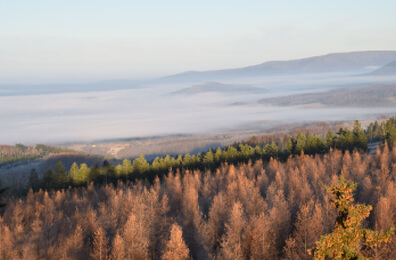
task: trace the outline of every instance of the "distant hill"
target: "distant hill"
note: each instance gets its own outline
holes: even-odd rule
[[[340,72],[346,72],[361,73],[367,71],[367,67],[374,66],[382,66],[392,61],[396,60],[396,51],[365,51],[361,52],[335,53],[326,55],[287,61],[273,61],[267,62],[257,65],[242,68],[208,71],[191,71],[162,78],[163,81],[198,81],[196,80],[207,81],[232,78],[254,77],[276,75],[308,74],[315,73]]]
[[[13,187],[10,189],[19,190],[24,190],[28,182],[29,175],[32,169],[34,169],[41,175],[50,168],[54,170],[57,163],[61,161],[67,172],[75,161],[78,164],[85,163],[90,167],[95,164],[102,165],[105,158],[98,156],[84,154],[72,153],[60,153],[48,155],[43,158],[31,160],[19,161],[4,165],[5,164],[0,164],[0,180],[3,185]],[[116,161],[109,161],[112,163],[116,164]]]
[[[380,68],[368,74],[368,75],[381,76],[388,76],[395,75],[396,77],[396,60],[392,62],[391,62]]]
[[[55,94],[66,93],[93,92],[132,89],[140,88],[143,82],[144,81],[131,80],[110,80],[106,81],[101,81],[88,83],[62,84],[8,84],[0,85],[0,96],[9,96],[32,95]]]
[[[290,106],[307,105],[324,106],[357,107],[390,107],[396,106],[396,85],[374,85],[372,86],[355,88],[339,89],[323,93],[301,94],[275,98],[268,98],[259,100],[259,103],[280,106]]]
[[[201,93],[218,92],[262,92],[266,91],[265,89],[254,87],[250,85],[243,85],[225,84],[217,82],[207,82],[205,83],[196,85],[176,91],[171,93],[172,94],[197,94]]]

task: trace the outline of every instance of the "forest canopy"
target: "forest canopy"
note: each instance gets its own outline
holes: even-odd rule
[[[0,218],[0,259],[12,259],[29,256],[29,259],[169,259],[169,255],[177,252],[179,259],[211,259],[215,257],[221,259],[312,259],[307,250],[313,248],[322,235],[332,232],[338,215],[336,210],[324,185],[333,185],[339,182],[341,171],[346,179],[358,183],[354,197],[357,203],[372,204],[373,210],[363,227],[382,232],[394,226],[396,221],[396,205],[391,202],[396,200],[396,146],[390,151],[387,145],[373,156],[363,152],[333,150],[323,155],[311,155],[303,154],[292,157],[283,162],[273,158],[266,162],[258,160],[253,163],[241,163],[236,166],[225,163],[214,170],[178,170],[165,175],[162,180],[156,178],[152,183],[142,180],[103,185],[89,184],[85,187],[48,191],[29,192],[25,198],[8,197]],[[396,241],[393,234],[391,242],[382,244],[375,248],[359,248],[359,254],[378,259],[396,259]]]

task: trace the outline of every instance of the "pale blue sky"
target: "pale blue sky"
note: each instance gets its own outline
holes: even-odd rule
[[[15,0],[0,0],[0,83],[11,83],[74,82],[120,78],[131,78],[154,77],[191,70],[205,70],[238,67],[256,64],[271,60],[283,60],[324,54],[334,52],[342,52],[366,50],[396,50],[396,1],[392,0],[371,1],[353,0],[344,1],[300,0],[255,1],[251,0],[239,1],[206,1],[169,0],[165,1],[70,0],[66,1],[44,0],[25,1]]]

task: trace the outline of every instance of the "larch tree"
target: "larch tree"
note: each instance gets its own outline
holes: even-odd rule
[[[378,202],[374,209],[375,221],[375,230],[381,232],[385,232],[393,226],[395,225],[395,214],[390,199],[386,197],[381,197]],[[379,244],[372,247],[368,248],[368,255],[374,259],[395,259],[390,254],[391,249],[395,244],[393,240],[392,242],[384,245]]]
[[[320,208],[312,200],[302,206],[297,216],[297,220],[295,224],[295,229],[291,237],[286,241],[286,245],[284,250],[289,259],[312,259],[308,254],[308,249],[312,248],[315,244],[315,241],[319,238],[323,231],[323,223],[322,212]]]
[[[275,248],[273,237],[273,231],[271,227],[268,222],[268,218],[263,212],[259,215],[253,217],[250,221],[250,227],[247,231],[251,238],[250,251],[250,258],[254,260],[267,259],[274,258],[274,252],[273,248]]]
[[[214,198],[208,214],[208,220],[205,224],[204,236],[206,241],[207,249],[212,256],[214,256],[218,253],[217,250],[219,247],[221,242],[221,238],[224,232],[224,224],[226,220],[227,216],[227,202],[224,198],[221,192],[214,197]]]
[[[111,260],[122,260],[126,258],[125,251],[125,245],[123,237],[118,233],[117,233],[114,238],[112,244]]]
[[[290,232],[291,228],[291,219],[290,208],[288,203],[282,191],[279,189],[273,199],[272,207],[269,211],[268,224],[271,228],[273,233],[272,235],[273,245],[274,247],[270,249],[276,254],[276,252],[281,252],[284,246],[284,244]],[[277,255],[274,255],[270,258],[277,258]]]
[[[182,234],[183,234],[182,229],[177,223],[173,224],[171,228],[170,237],[167,243],[166,244],[165,249],[162,255],[162,259],[165,260],[185,260],[189,259],[189,250],[186,244],[183,239]]]
[[[81,226],[77,225],[73,233],[68,238],[66,241],[66,247],[68,248],[67,252],[67,256],[71,258],[75,258],[76,259],[81,258],[82,254],[83,249],[84,251],[83,232]]]
[[[149,233],[145,224],[145,217],[141,214],[137,214],[131,213],[125,225],[124,230],[123,238],[124,238],[126,253],[126,257],[130,259],[145,259],[149,258],[148,252],[149,242]]]
[[[185,233],[186,244],[187,243],[191,251],[191,255],[195,258],[201,259],[204,252],[203,247],[203,240],[202,235],[200,231],[202,226],[202,214],[200,210],[198,199],[198,191],[197,187],[199,184],[196,180],[191,173],[185,175],[183,179],[183,183],[184,189],[183,188],[182,209],[181,209],[183,220],[182,222]]]
[[[17,258],[17,253],[14,249],[15,245],[15,241],[13,233],[9,228],[4,222],[2,218],[0,216],[0,259],[13,259]]]
[[[100,226],[99,229],[94,233],[93,238],[93,243],[92,241],[93,248],[91,254],[92,257],[97,260],[104,260],[108,259],[108,254],[109,250],[108,245],[108,240],[106,236],[106,233]]]
[[[231,211],[228,222],[225,224],[226,232],[223,236],[221,244],[221,252],[220,259],[228,259],[241,260],[246,258],[243,252],[243,248],[242,243],[244,230],[246,225],[246,218],[244,215],[244,211],[241,203],[238,201],[234,203]]]

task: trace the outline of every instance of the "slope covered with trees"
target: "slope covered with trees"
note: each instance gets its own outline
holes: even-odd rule
[[[22,144],[16,144],[15,146],[7,145],[0,145],[0,165],[10,163],[21,161],[26,161],[41,158],[47,155],[51,154],[64,153],[66,152],[71,153],[71,152],[76,153],[75,151],[68,149],[50,146],[42,144],[38,144],[35,146],[26,146]]]
[[[90,167],[85,163],[69,163],[67,170],[61,162],[55,168],[39,173],[32,171],[29,182],[30,187],[35,191],[40,188],[49,189],[57,189],[72,186],[81,186],[92,181],[96,183],[111,183],[116,184],[118,180],[124,181],[142,179],[153,181],[156,176],[163,178],[170,170],[174,172],[178,170],[215,170],[223,163],[234,164],[252,162],[259,160],[267,162],[272,158],[284,161],[290,156],[298,155],[302,152],[313,155],[328,153],[332,148],[351,152],[356,149],[362,151],[368,151],[368,139],[386,141],[391,145],[396,139],[396,119],[392,118],[380,124],[377,122],[364,131],[359,122],[355,121],[352,130],[341,128],[334,133],[330,128],[324,136],[314,135],[308,132],[304,133],[300,132],[293,136],[281,135],[276,135],[265,138],[252,138],[246,142],[223,148],[211,149],[204,153],[199,153],[195,155],[185,154],[185,155],[157,157],[149,163],[143,155],[132,161],[126,158],[120,165],[113,165],[105,161],[102,166],[95,164]],[[37,175],[42,176],[39,181]]]
[[[332,231],[337,213],[324,186],[338,183],[341,172],[349,180],[359,183],[355,196],[357,203],[369,203],[374,207],[364,227],[382,231],[396,225],[396,205],[390,203],[396,199],[396,147],[390,150],[386,144],[382,151],[378,150],[374,157],[365,153],[333,150],[324,155],[299,155],[282,162],[272,158],[268,163],[258,160],[254,163],[242,163],[236,166],[224,164],[214,170],[186,170],[168,174],[161,180],[157,178],[152,184],[143,181],[95,186],[90,184],[86,187],[54,191],[29,192],[24,199],[9,198],[0,218],[0,259],[26,258],[33,259],[187,259],[190,255],[194,259],[210,259],[214,257],[221,259],[311,259],[307,250],[313,248],[320,236]],[[374,250],[362,248],[360,253],[366,256],[375,256],[379,259],[391,259],[396,257],[396,238],[389,244],[381,244]]]
[[[396,104],[394,99],[396,95],[396,85],[392,84],[387,85],[375,85],[356,88],[350,88],[331,90],[324,93],[320,93],[300,94],[282,97],[268,98],[259,100],[259,103],[280,106],[294,106],[312,104],[318,103],[325,106],[336,107],[394,107]]]
[[[309,249],[314,249],[321,236],[332,232],[337,219],[337,212],[324,186],[338,184],[341,175],[350,181],[358,183],[355,195],[356,202],[370,204],[373,208],[365,208],[364,217],[369,216],[362,228],[375,230],[379,234],[396,226],[396,206],[392,203],[396,198],[396,144],[389,148],[388,143],[395,140],[395,118],[385,122],[371,125],[374,132],[381,132],[384,147],[371,156],[366,152],[370,126],[365,133],[359,122],[355,122],[353,130],[341,129],[334,134],[331,130],[323,137],[300,133],[294,136],[283,138],[284,142],[256,143],[256,147],[246,144],[210,150],[203,154],[156,158],[150,163],[142,156],[132,161],[124,160],[123,164],[115,166],[105,161],[101,167],[73,164],[68,171],[61,162],[44,173],[43,177],[33,169],[29,179],[30,192],[23,197],[2,196],[2,201],[6,206],[0,210],[0,259],[190,259],[312,259]],[[356,254],[377,259],[396,259],[396,240],[393,233],[384,243],[379,239],[373,242],[375,246],[355,248]]]

